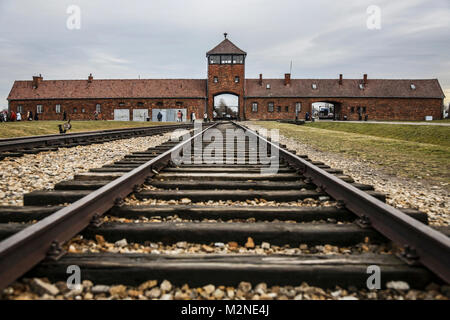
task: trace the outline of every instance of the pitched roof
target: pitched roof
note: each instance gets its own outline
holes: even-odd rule
[[[259,86],[259,79],[246,79],[245,84],[247,97],[310,97],[314,98],[341,97],[363,97],[367,98],[371,97],[378,98],[444,98],[444,94],[437,79],[416,79],[412,80],[406,79],[399,80],[389,79],[369,79],[363,90],[358,87],[362,83],[362,79],[344,79],[341,86],[338,79],[291,79],[290,85],[284,85],[284,79],[263,79],[263,84]],[[415,84],[416,90],[411,90],[411,84]],[[313,89],[312,84],[317,84],[317,89]],[[266,89],[266,84],[270,84],[270,89]]]
[[[242,50],[235,45],[229,40],[228,39],[224,39],[223,41],[211,50],[207,52],[207,55],[218,54],[241,54],[246,55],[246,52]]]
[[[111,80],[94,80],[90,83],[86,80],[47,80],[41,81],[37,89],[32,88],[32,81],[15,81],[7,100],[44,99],[69,99],[92,98],[183,98],[206,97],[206,80],[201,79],[113,79]]]

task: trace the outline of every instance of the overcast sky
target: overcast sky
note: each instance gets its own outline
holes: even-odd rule
[[[98,78],[206,78],[206,52],[223,40],[223,33],[228,32],[231,41],[247,52],[246,77],[257,78],[260,72],[266,77],[283,78],[293,60],[292,78],[337,78],[340,72],[347,78],[360,78],[366,72],[370,78],[437,78],[450,99],[450,0],[316,0],[312,1],[284,0],[230,0],[226,1],[198,0],[0,0],[0,108],[7,105],[6,99],[14,80],[31,80],[32,75],[41,73],[45,79],[84,79],[91,73]],[[381,8],[381,29],[369,29],[366,22],[370,15],[365,11],[371,4]],[[76,4],[82,12],[80,29],[69,30],[67,8]]]

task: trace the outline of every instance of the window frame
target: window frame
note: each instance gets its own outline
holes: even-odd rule
[[[235,76],[234,82],[237,83],[241,82],[240,81],[240,77],[239,76]]]
[[[301,112],[302,106],[301,102],[296,102],[295,105],[295,111],[297,114]]]
[[[44,110],[43,106],[42,104],[38,104],[37,106],[36,104],[36,113],[38,114],[42,114]]]
[[[98,104],[97,102],[96,107],[96,111],[97,113],[101,113],[101,104]]]
[[[213,79],[213,83],[218,83],[219,81],[218,76],[214,76]]]
[[[17,113],[23,113],[23,105],[17,105]]]
[[[233,60],[232,55],[220,55],[220,61],[221,63],[219,64],[226,64],[224,65],[231,64],[232,64]]]
[[[253,102],[252,105],[252,112],[256,112],[254,113],[258,112],[258,102]]]
[[[269,102],[268,105],[268,112],[274,112],[274,102]]]
[[[60,112],[61,114],[61,104],[56,104],[55,107],[55,113],[59,114]]]

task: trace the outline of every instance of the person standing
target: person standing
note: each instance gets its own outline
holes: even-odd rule
[[[182,114],[180,110],[178,110],[177,115],[177,122],[182,122]]]
[[[22,120],[21,114],[19,111],[17,114],[17,119],[15,120],[20,121]]]
[[[35,121],[38,121],[39,119],[38,113],[36,111],[34,118]]]
[[[65,110],[63,112],[63,121],[66,121],[67,119],[67,114]]]
[[[29,111],[29,115],[28,120],[31,121],[33,120],[33,112],[31,111]]]
[[[160,123],[162,120],[163,116],[161,112],[159,111],[157,115],[157,119]]]
[[[195,112],[192,112],[191,117],[192,122],[194,123],[196,119],[196,117]]]

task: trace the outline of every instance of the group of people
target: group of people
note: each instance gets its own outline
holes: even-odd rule
[[[180,110],[178,110],[176,114],[176,122],[183,122],[183,112]],[[195,122],[196,120],[196,116],[195,112],[191,112],[190,116],[191,122]],[[157,119],[160,123],[161,122],[163,118],[163,115],[160,110],[157,115]],[[204,116],[204,121],[207,122],[208,122],[208,115],[205,111]]]
[[[5,110],[0,113],[0,122],[10,122],[26,120],[30,121],[35,120],[35,121],[39,120],[39,117],[37,113],[33,116],[33,112],[32,111],[28,111],[26,116],[23,120],[22,114],[19,112],[13,112],[15,111],[8,112]]]

